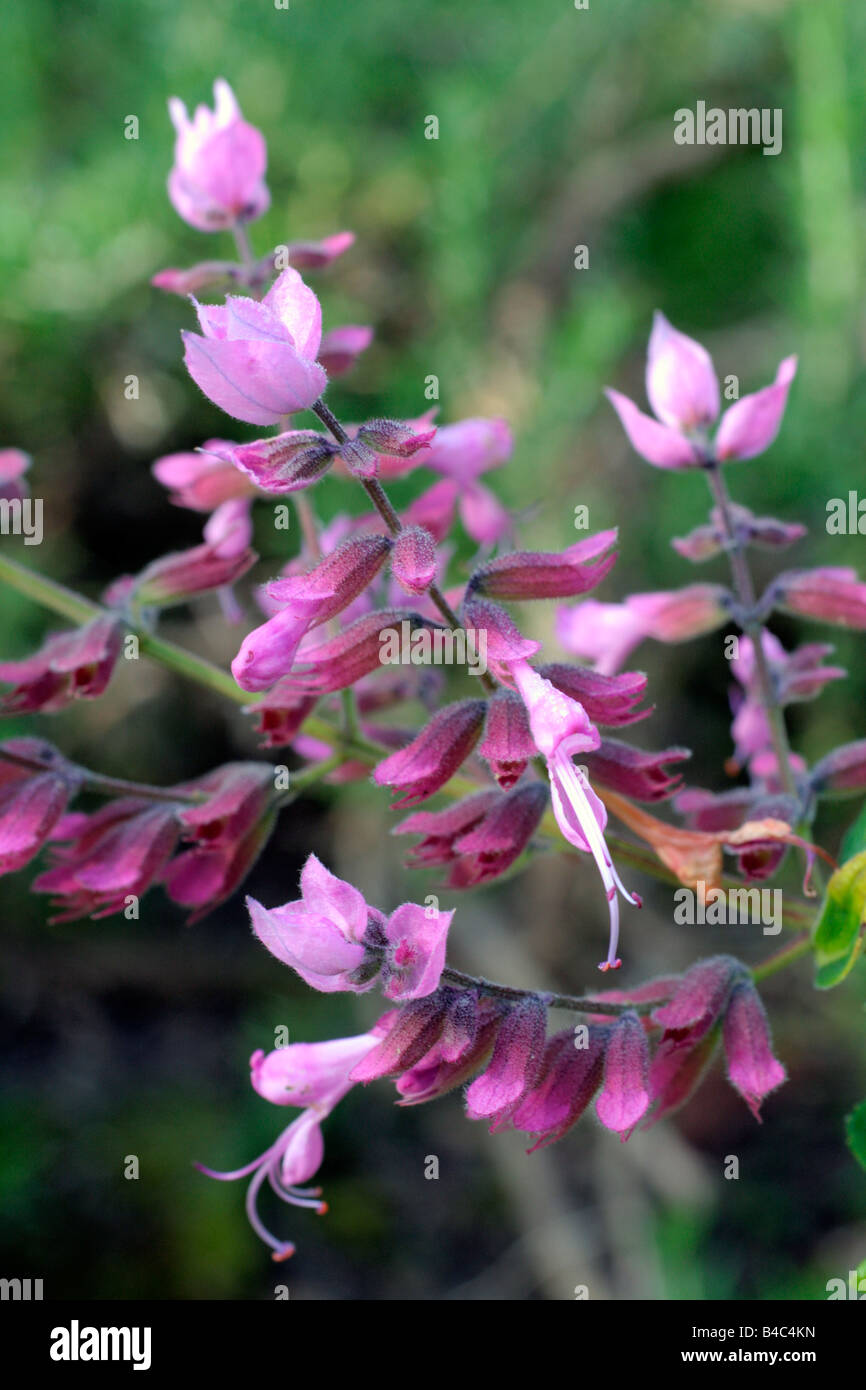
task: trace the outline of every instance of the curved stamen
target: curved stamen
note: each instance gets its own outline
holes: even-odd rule
[[[277,1238],[265,1227],[258,1214],[256,1204],[259,1191],[263,1182],[269,1171],[266,1166],[260,1166],[250,1182],[247,1192],[245,1203],[246,1213],[251,1226],[263,1242],[270,1246],[274,1253],[273,1258],[280,1261],[294,1254],[295,1247],[291,1242],[281,1241]]]

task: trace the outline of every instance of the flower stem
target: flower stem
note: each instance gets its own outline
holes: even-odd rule
[[[752,977],[755,982],[759,982],[772,976],[808,954],[811,949],[811,934],[807,932],[784,948],[770,957],[752,971]]]
[[[585,996],[551,994],[545,991],[534,991],[501,985],[476,977],[446,966],[442,972],[441,980],[461,987],[474,990],[481,994],[510,1001],[516,1001],[536,995],[545,999],[549,1007],[583,1013],[616,1016],[626,1012],[648,1013],[659,1004],[661,1000],[650,1003],[635,1003],[604,1001]]]
[[[761,624],[753,619],[745,618],[743,629],[752,641],[756,669],[781,781],[787,794],[799,801],[799,793],[791,762],[791,753],[783,711],[779,705],[772,677],[763,647]],[[739,599],[746,611],[754,608],[756,597],[744,546],[737,532],[732,513],[732,502],[721,467],[717,461],[711,461],[706,468],[708,482],[721,519],[725,534],[733,581]]]
[[[392,535],[397,535],[404,529],[398,513],[394,508],[380,482],[376,479],[360,479],[368,496]],[[312,405],[311,409],[329,429],[339,444],[350,443],[348,434],[321,398]],[[460,630],[460,621],[437,585],[433,584],[428,591],[431,600],[453,630]],[[478,676],[483,687],[491,694],[497,689],[496,681],[485,671]]]

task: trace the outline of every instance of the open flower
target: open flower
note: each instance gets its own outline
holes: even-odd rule
[[[708,430],[718,416],[720,405],[719,385],[710,356],[700,344],[675,329],[661,313],[656,313],[649,343],[645,389],[656,418],[644,414],[629,398],[611,388],[606,392],[635,450],[656,467],[674,469],[704,466],[714,458],[719,461],[751,458],[767,449],[777,435],[785,409],[789,387],[796,372],[797,358],[792,356],[782,360],[772,385],[735,401],[723,415],[712,448],[708,441]]]
[[[266,1054],[259,1049],[250,1059],[252,1085],[257,1092],[274,1104],[303,1107],[302,1112],[264,1153],[246,1165],[233,1171],[217,1171],[196,1163],[196,1167],[207,1176],[226,1182],[251,1176],[245,1208],[252,1228],[272,1250],[274,1261],[281,1261],[294,1254],[294,1245],[273,1235],[261,1220],[256,1205],[263,1182],[267,1181],[277,1196],[287,1204],[324,1214],[328,1207],[321,1200],[321,1189],[303,1187],[318,1170],[325,1154],[321,1123],[353,1086],[348,1074],[380,1040],[375,1032],[317,1044],[293,1044]]]
[[[619,928],[618,892],[631,904],[640,907],[640,899],[625,889],[614,867],[604,839],[607,813],[604,805],[592,789],[583,770],[573,762],[574,757],[599,748],[601,739],[581,705],[564,694],[542,677],[524,660],[511,663],[513,678],[526,706],[536,746],[547,762],[554,814],[563,836],[575,847],[592,855],[600,872],[609,904],[610,936],[608,956],[599,969],[617,968],[622,964],[616,954]]]
[[[309,407],[323,393],[328,375],[317,361],[321,340],[321,309],[315,293],[308,288],[297,271],[290,267],[282,272],[262,301],[228,295],[224,306],[196,304],[202,334],[182,332],[187,370],[208,398],[232,417],[257,425],[274,425],[284,416]]]
[[[169,112],[177,133],[173,166],[168,179],[169,197],[178,214],[191,225],[204,232],[222,230],[259,217],[268,209],[270,198],[264,179],[267,161],[266,143],[260,132],[244,121],[231,87],[221,78],[214,85],[215,108],[198,105],[192,120],[183,101],[176,97],[169,99]]]

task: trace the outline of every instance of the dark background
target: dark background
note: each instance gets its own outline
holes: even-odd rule
[[[620,525],[622,555],[600,598],[725,576],[719,565],[695,572],[667,544],[706,516],[703,478],[663,475],[631,454],[601,389],[615,383],[643,403],[643,358],[653,307],[709,346],[721,375],[737,372],[743,392],[767,384],[782,356],[798,351],[801,365],[780,439],[764,457],[729,471],[736,500],[811,527],[793,562],[862,565],[863,538],[826,535],[826,501],[861,485],[866,398],[863,269],[866,11],[838,0],[737,0],[724,6],[680,0],[557,3],[294,0],[286,12],[263,0],[141,0],[134,5],[17,0],[5,9],[0,78],[0,237],[5,309],[0,346],[0,441],[33,453],[32,489],[45,499],[46,539],[40,551],[0,538],[9,552],[90,594],[159,553],[198,540],[199,519],[170,506],[148,470],[153,459],[233,428],[187,379],[177,331],[191,323],[189,306],[148,286],[156,269],[232,253],[228,237],[203,237],[177,219],[163,191],[173,144],[165,100],[210,101],[213,77],[225,76],[268,141],[272,211],[251,230],[256,249],[352,227],[358,245],[314,282],[327,321],[375,324],[376,344],[328,397],[341,418],[418,413],[427,374],[439,375],[443,420],[504,413],[517,433],[515,461],[492,482],[525,518],[520,541],[560,548],[574,541],[573,507],[589,505],[592,529]],[[494,1136],[462,1119],[459,1096],[400,1112],[385,1083],[349,1097],[326,1124],[326,1218],[267,1208],[300,1252],[276,1270],[244,1222],[242,1191],[200,1178],[191,1160],[234,1167],[266,1147],[286,1116],[250,1093],[245,1061],[284,1024],[299,1041],[358,1031],[375,1016],[375,1001],[315,996],[252,944],[240,896],[192,929],[159,893],[145,899],[141,919],[46,925],[45,901],[27,895],[27,874],[0,882],[4,944],[0,1275],[43,1277],[47,1297],[262,1298],[287,1281],[293,1298],[570,1298],[581,1283],[597,1298],[818,1298],[866,1254],[866,1191],[842,1138],[842,1116],[864,1093],[862,967],[833,995],[812,992],[808,963],[768,984],[765,993],[791,1083],[768,1101],[760,1128],[717,1071],[683,1116],[623,1145],[588,1118],[558,1147],[524,1158],[521,1136]],[[71,755],[109,774],[169,783],[256,750],[247,722],[237,710],[146,663],[119,672],[104,699],[50,719],[6,721],[5,736],[37,727]],[[461,900],[453,932],[455,963],[519,984],[592,985],[604,928],[593,867],[548,854],[514,880]],[[269,905],[294,896],[299,865],[312,848],[385,909],[432,886],[402,869],[385,796],[362,784],[287,811],[248,888]],[[716,637],[682,648],[641,650],[658,713],[634,736],[643,745],[690,744],[695,784],[722,787],[729,744],[726,666]],[[724,949],[755,962],[774,947],[749,928],[674,927],[670,891],[641,881],[645,913],[626,916],[624,985]],[[791,716],[794,745],[809,759],[864,732],[862,634],[837,634],[836,655],[852,676]],[[709,105],[783,108],[783,153],[772,159],[756,148],[675,146],[672,113],[701,99]],[[225,664],[239,641],[210,601],[166,620],[165,633]],[[24,654],[57,622],[25,599],[0,591],[3,657]],[[350,483],[330,480],[315,491],[320,516],[361,507]],[[288,553],[264,516],[257,539],[266,578]],[[818,627],[780,624],[783,639],[822,640]],[[821,821],[831,848],[855,807]],[[525,618],[552,642],[552,608]],[[140,375],[141,400],[124,400],[123,378]],[[439,1182],[424,1180],[425,1156],[440,1157]],[[739,1181],[722,1178],[727,1155],[740,1157]],[[427,114],[440,118],[440,140],[423,139]],[[589,245],[589,270],[573,269],[578,243]],[[122,1177],[129,1154],[140,1158],[139,1181]],[[123,138],[128,115],[139,117],[140,139]],[[394,488],[404,502],[421,481]]]

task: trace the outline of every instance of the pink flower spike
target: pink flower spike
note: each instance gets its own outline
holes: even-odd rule
[[[537,1081],[544,1055],[547,1008],[546,999],[530,994],[510,1009],[499,1029],[490,1062],[484,1072],[471,1083],[466,1092],[467,1115],[471,1119],[486,1119],[491,1121],[491,1131],[502,1127]]]
[[[685,433],[709,426],[718,417],[720,401],[718,380],[709,354],[698,342],[673,328],[664,315],[657,310],[649,342],[646,376],[647,397],[657,418],[665,425]]]
[[[746,395],[731,405],[722,417],[715,441],[715,454],[720,461],[749,459],[765,451],[775,441],[785,411],[789,389],[797,370],[797,357],[791,356],[781,361],[774,384],[755,393]]]
[[[604,1126],[627,1139],[649,1105],[649,1054],[646,1033],[639,1017],[632,1011],[621,1015],[611,1030],[604,1057],[603,1085],[596,1102],[596,1113]]]
[[[261,133],[243,120],[232,90],[222,78],[214,83],[215,110],[200,105],[191,121],[183,101],[173,96],[169,102],[169,112],[177,133],[173,166],[168,181],[169,196],[178,214],[192,226],[204,232],[221,230],[260,217],[267,209],[271,200],[264,182],[267,157],[265,141]]]
[[[785,1081],[787,1076],[785,1069],[772,1054],[770,1034],[766,1014],[756,989],[749,979],[743,979],[734,988],[724,1017],[723,1036],[729,1081],[743,1097],[756,1119],[760,1122],[760,1107],[763,1099]]]
[[[368,348],[373,339],[373,329],[367,326],[347,325],[330,331],[322,339],[318,355],[318,362],[330,377],[342,375],[352,369],[361,353]]]
[[[463,700],[449,705],[438,711],[411,743],[386,758],[375,767],[372,774],[375,783],[400,790],[404,794],[391,805],[397,807],[412,805],[431,796],[449,781],[472,751],[480,735],[487,705],[484,700]]]
[[[622,425],[634,449],[648,462],[658,467],[670,469],[682,469],[700,466],[706,462],[705,457],[698,447],[675,429],[663,424],[645,414],[626,396],[609,387],[605,393],[619,416]]]
[[[448,931],[455,912],[406,903],[396,909],[385,925],[384,934],[388,944],[383,972],[383,993],[389,999],[402,1002],[430,995],[437,989],[444,966]]]
[[[395,539],[390,570],[403,590],[418,597],[427,591],[435,578],[437,569],[437,555],[435,542],[431,534],[420,527],[404,528]]]
[[[197,305],[202,334],[182,332],[187,370],[206,396],[229,415],[255,425],[275,425],[286,415],[310,407],[326,388],[327,374],[316,361],[321,341],[321,311],[318,300],[292,267],[283,271],[261,303],[248,299],[229,297],[224,307]]]

